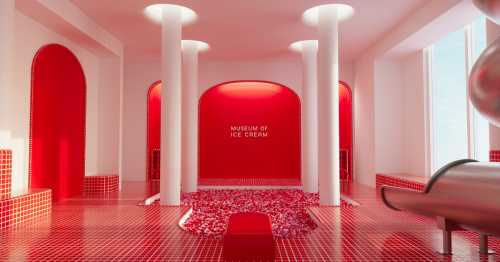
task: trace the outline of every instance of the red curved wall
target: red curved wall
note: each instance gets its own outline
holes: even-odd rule
[[[73,196],[81,195],[83,189],[85,146],[85,121],[86,85],[83,70],[78,60],[72,52],[63,46],[56,44],[50,44],[40,49],[35,56],[32,66],[31,123],[31,130],[30,139],[31,143],[30,168],[31,173],[30,184],[31,188],[51,188],[54,201]]]
[[[206,91],[200,99],[199,110],[199,169],[200,178],[273,178],[300,179],[300,101],[297,95],[287,87],[274,83],[259,81],[239,81],[220,84]],[[242,126],[256,126],[258,131],[231,131],[231,127],[235,128]],[[267,137],[263,137],[267,133]]]
[[[160,147],[161,116],[161,95],[162,85],[160,81],[153,84],[150,88],[148,93],[147,104],[147,163],[148,170],[147,171],[147,176],[149,180],[154,179],[159,179],[159,175],[157,172],[153,172],[151,165],[152,163],[151,157],[153,148],[159,149]]]
[[[350,88],[346,83],[340,82],[339,89],[339,113],[340,111],[339,119],[340,127],[339,125],[340,133],[340,149],[349,149],[349,174],[341,173],[341,179],[352,179],[352,145],[353,147],[352,138],[353,123],[352,116],[352,94]]]

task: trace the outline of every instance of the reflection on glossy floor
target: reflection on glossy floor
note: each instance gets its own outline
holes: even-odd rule
[[[13,261],[68,260],[74,261],[79,260],[182,261],[201,261],[220,260],[222,248],[220,240],[199,238],[178,228],[178,220],[186,208],[151,206],[136,206],[137,202],[150,194],[152,189],[138,183],[124,184],[122,193],[117,195],[66,200],[54,205],[52,216],[17,228],[0,231],[0,258]],[[343,187],[344,193],[360,203],[359,207],[343,208],[314,207],[314,213],[318,216],[322,223],[315,231],[303,237],[294,239],[281,239],[277,241],[277,261],[284,261],[337,261],[341,260],[374,261],[474,261],[488,258],[479,256],[477,252],[477,235],[470,233],[454,233],[454,256],[442,256],[434,252],[440,248],[441,237],[432,220],[409,214],[395,212],[384,207],[373,189],[354,184]],[[490,247],[500,254],[500,241],[492,237]],[[490,259],[498,259],[500,256],[490,256]]]

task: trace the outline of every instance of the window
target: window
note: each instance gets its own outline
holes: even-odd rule
[[[431,159],[432,172],[452,161],[465,158],[473,158],[483,161],[487,161],[489,152],[489,124],[470,104],[467,94],[467,88],[468,74],[473,64],[486,46],[486,24],[484,18],[480,18],[468,26],[448,35],[429,48],[429,75],[431,136]]]

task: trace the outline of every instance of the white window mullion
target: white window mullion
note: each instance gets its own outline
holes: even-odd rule
[[[424,50],[424,62],[423,60],[424,68],[424,90],[425,92],[424,97],[425,97],[424,101],[426,110],[424,113],[424,117],[426,125],[425,127],[426,137],[426,141],[425,150],[426,154],[425,158],[426,170],[428,172],[428,176],[432,175],[435,167],[436,159],[435,147],[433,130],[433,114],[432,107],[433,102],[432,89],[432,68],[433,46],[430,46]]]
[[[468,91],[466,96],[467,104],[467,120],[468,154],[468,158],[476,158],[475,141],[475,120],[474,116],[473,107],[470,102]],[[469,79],[469,73],[472,67],[472,48],[473,43],[472,38],[472,27],[469,25],[465,27],[465,58],[466,69],[465,70],[467,84]]]

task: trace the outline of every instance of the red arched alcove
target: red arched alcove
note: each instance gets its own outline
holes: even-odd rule
[[[160,179],[160,156],[161,122],[161,94],[162,86],[161,81],[157,81],[150,86],[147,97],[147,166],[147,180],[155,180]]]
[[[199,108],[199,173],[201,179],[254,178],[277,179],[300,179],[301,158],[300,153],[300,99],[291,89],[280,84],[263,81],[234,81],[216,85],[205,92],[200,99]],[[244,130],[245,126],[251,130]]]
[[[350,87],[346,83],[341,81],[339,85],[339,109],[340,113],[339,118],[340,139],[341,161],[341,179],[350,181],[352,178],[352,169],[353,165],[352,156],[353,141],[352,138],[353,124],[352,113],[352,93]]]
[[[31,115],[31,124],[30,141],[31,145],[30,160],[30,188],[51,188],[54,202],[64,198],[81,195],[83,189],[85,148],[85,121],[86,99],[86,83],[83,70],[76,56],[67,48],[58,44],[50,44],[41,48],[35,55],[32,66]]]

